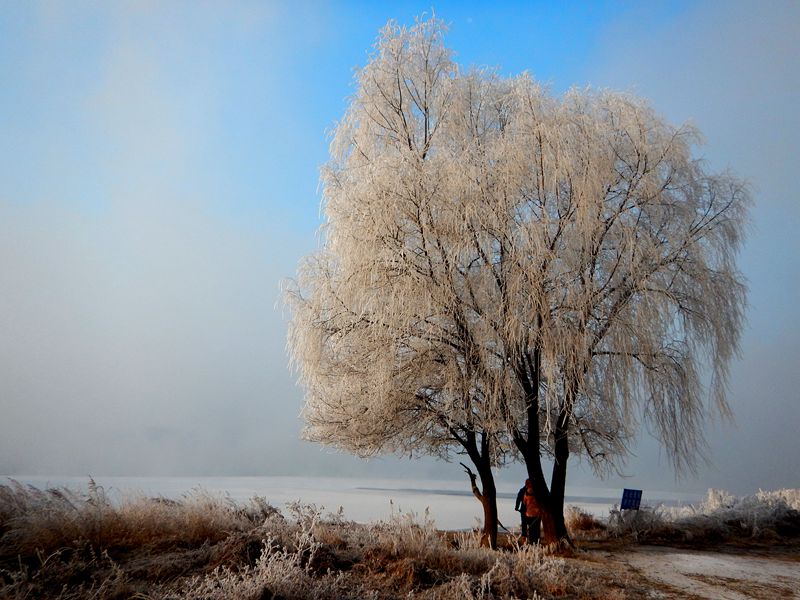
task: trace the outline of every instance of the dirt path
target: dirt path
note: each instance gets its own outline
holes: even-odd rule
[[[736,554],[647,546],[641,546],[607,554],[605,558],[629,570],[638,577],[652,583],[652,599],[670,600],[680,598],[719,600],[732,600],[800,598],[800,563],[797,556],[766,556],[753,554]]]

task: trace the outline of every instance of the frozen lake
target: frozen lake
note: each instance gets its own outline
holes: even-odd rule
[[[437,527],[444,529],[467,529],[477,525],[482,518],[481,506],[471,494],[467,478],[458,481],[438,480],[323,478],[269,476],[265,477],[94,477],[95,481],[113,499],[134,496],[160,497],[179,499],[183,495],[197,489],[243,502],[254,496],[262,496],[272,505],[282,509],[290,502],[298,501],[324,507],[325,511],[335,512],[342,506],[346,518],[360,522],[367,522],[387,519],[392,513],[413,511],[421,516],[427,508]],[[567,486],[566,504],[576,506],[600,518],[606,518],[612,505],[619,503],[622,490],[618,488],[584,487]],[[86,491],[89,477],[9,476],[16,481],[42,489],[50,487],[67,487],[76,491]],[[514,500],[519,487],[498,482],[498,507],[500,520],[508,527],[518,526],[518,513],[514,512]],[[703,499],[698,495],[644,490],[642,505],[694,503]],[[1,482],[7,484],[10,478],[3,476]]]

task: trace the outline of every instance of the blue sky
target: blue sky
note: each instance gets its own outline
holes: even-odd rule
[[[279,281],[292,276],[300,257],[316,248],[319,215],[318,167],[327,160],[327,131],[345,111],[354,68],[365,63],[379,28],[389,19],[408,24],[431,9],[431,2],[173,2],[5,2],[0,9],[0,473],[83,474],[399,474],[461,477],[457,467],[429,462],[362,461],[332,454],[298,440],[301,393],[287,369]],[[451,26],[446,42],[462,65],[492,66],[509,75],[528,71],[558,94],[572,86],[608,87],[641,93],[673,122],[694,121],[708,141],[698,152],[716,169],[729,168],[751,181],[756,199],[751,236],[739,262],[751,286],[749,319],[741,360],[732,367],[731,398],[737,424],[714,424],[709,433],[713,464],[678,484],[646,433],[625,471],[641,484],[704,490],[711,485],[739,491],[800,485],[794,464],[800,449],[794,430],[800,422],[800,333],[795,309],[800,300],[797,229],[800,215],[793,180],[798,154],[800,4],[779,2],[439,2],[432,7]],[[591,482],[591,475],[576,469],[574,483]]]

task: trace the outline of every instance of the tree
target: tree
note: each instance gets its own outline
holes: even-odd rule
[[[432,18],[408,29],[389,24],[383,29],[370,63],[357,74],[357,92],[332,138],[332,157],[322,176],[326,220],[322,250],[304,261],[287,296],[293,311],[288,343],[305,389],[305,437],[363,455],[382,452],[425,453],[448,459],[454,453],[466,454],[476,467],[482,488],[485,535],[496,545],[497,515],[493,469],[511,460],[523,460],[544,514],[545,542],[568,539],[563,516],[567,462],[571,455],[583,455],[600,475],[619,465],[639,424],[649,425],[679,469],[694,466],[707,414],[726,411],[725,386],[730,361],[737,351],[746,291],[735,265],[750,198],[744,185],[729,174],[710,175],[691,152],[698,135],[691,127],[673,128],[638,97],[576,89],[557,99],[526,75],[505,79],[490,71],[459,71],[443,43],[443,25]],[[545,480],[543,459],[553,461],[550,482]]]

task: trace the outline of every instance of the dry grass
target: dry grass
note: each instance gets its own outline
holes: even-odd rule
[[[244,506],[197,491],[177,502],[161,499],[133,498],[113,503],[93,483],[85,495],[62,489],[39,490],[14,483],[0,487],[0,598],[12,600],[47,598],[66,600],[81,598],[111,599],[132,598],[159,600],[190,598],[218,599],[307,598],[372,598],[377,600],[401,597],[433,599],[522,598],[626,599],[647,595],[640,582],[591,553],[577,552],[569,556],[550,556],[539,546],[519,546],[512,536],[503,537],[499,552],[480,547],[478,533],[441,533],[427,515],[395,514],[385,521],[363,526],[346,520],[342,514],[324,514],[312,505],[292,504],[282,513],[257,497]],[[568,511],[568,526],[577,540],[590,540],[605,535],[603,525],[579,510]]]
[[[59,597],[127,597],[146,588],[149,581],[166,581],[197,569],[232,560],[246,560],[255,547],[260,548],[262,536],[252,535],[256,527],[271,519],[283,521],[278,511],[261,500],[254,500],[246,506],[238,506],[227,499],[214,497],[199,491],[178,502],[161,498],[135,498],[116,504],[109,501],[102,488],[90,481],[88,494],[80,494],[61,488],[40,490],[13,482],[0,487],[0,585],[0,598]]]
[[[573,537],[578,537],[582,538],[604,536],[607,528],[605,524],[599,521],[592,515],[573,506],[568,506],[565,510],[565,522],[568,530]]]
[[[145,546],[167,547],[178,545],[194,545],[205,542],[217,542],[228,537],[230,533],[247,531],[277,510],[264,503],[254,502],[243,508],[228,500],[197,491],[180,502],[161,498],[135,498],[116,505],[109,501],[102,488],[90,481],[88,495],[79,495],[66,489],[50,489],[43,491],[12,482],[11,486],[0,486],[0,532],[3,536],[2,553],[27,556],[38,551],[47,554],[79,541],[87,543],[97,550],[120,550]]]

